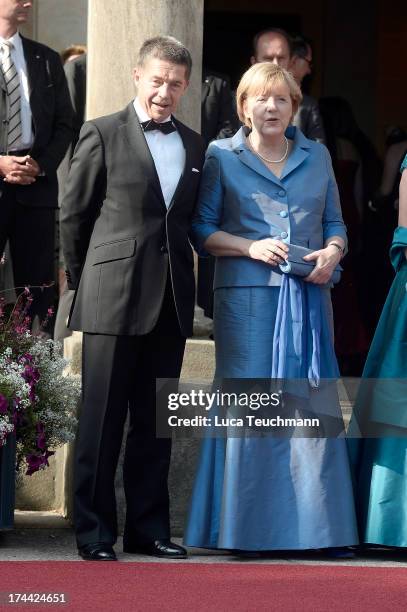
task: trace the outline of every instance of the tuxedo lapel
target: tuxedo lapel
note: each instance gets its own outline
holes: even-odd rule
[[[27,67],[27,71],[29,90],[30,95],[35,86],[38,82],[37,76],[41,61],[43,60],[43,58],[40,51],[32,45],[31,41],[21,36],[23,46],[24,54],[25,59]]]
[[[157,171],[150,151],[132,102],[127,106],[125,121],[119,128],[129,145],[129,149],[135,159],[135,163],[141,166],[143,174],[148,177],[161,202],[166,212],[167,211]]]
[[[172,117],[172,120],[175,125],[180,136],[185,150],[185,164],[180,178],[175,191],[171,200],[168,210],[170,210],[173,205],[177,200],[181,194],[184,190],[187,183],[188,177],[188,169],[192,169],[191,150],[191,143],[190,145],[188,134],[184,127],[182,123]]]

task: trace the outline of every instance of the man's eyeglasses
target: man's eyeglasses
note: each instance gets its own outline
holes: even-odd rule
[[[300,56],[300,58],[307,62],[310,70],[312,70],[313,66],[312,60],[310,60],[306,57],[304,56]]]

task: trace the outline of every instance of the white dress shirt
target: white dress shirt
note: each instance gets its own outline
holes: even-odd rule
[[[14,63],[17,72],[19,76],[20,86],[20,93],[21,99],[20,106],[22,129],[21,149],[26,149],[30,148],[33,142],[32,116],[29,99],[29,87],[26,61],[24,55],[22,40],[18,32],[16,32],[13,36],[8,39],[13,45],[11,49],[11,57]],[[7,40],[0,36],[0,45]]]
[[[168,209],[185,166],[185,151],[182,140],[178,132],[175,131],[167,135],[158,130],[144,132],[144,134],[154,162],[160,183],[165,203]],[[147,121],[151,119],[142,107],[137,97],[134,101],[134,107],[140,123]],[[170,117],[165,121],[171,121]]]

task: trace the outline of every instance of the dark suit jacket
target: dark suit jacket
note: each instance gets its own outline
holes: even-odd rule
[[[30,104],[32,115],[34,139],[30,154],[38,163],[46,175],[37,178],[36,182],[28,186],[16,186],[17,197],[21,204],[32,206],[57,207],[57,185],[56,170],[63,157],[71,139],[72,109],[64,72],[59,55],[51,49],[37,42],[21,37],[26,61],[30,93]],[[6,86],[2,72],[0,70],[0,151],[6,151],[7,145],[7,95]]]
[[[73,108],[73,125],[71,141],[64,157],[58,169],[59,197],[61,202],[65,185],[68,174],[71,160],[74,150],[79,138],[80,130],[85,120],[86,96],[86,83],[87,55],[83,54],[75,59],[66,63],[64,67],[68,88]]]
[[[86,93],[87,54],[85,53],[71,61],[69,61],[65,64],[64,69],[70,94],[74,112],[73,117],[73,147],[75,147],[79,137],[79,133],[85,119]]]
[[[168,210],[165,205],[154,163],[132,102],[123,111],[85,123],[73,158],[61,209],[61,239],[67,270],[68,287],[76,291],[69,324],[70,328],[87,332],[117,335],[140,335],[150,332],[158,319],[170,268],[176,306],[182,333],[187,336],[192,334],[195,286],[193,267],[193,254],[188,238],[191,220],[194,211],[204,154],[204,145],[200,136],[178,121],[174,119],[186,151],[186,161],[184,171]]]
[[[228,80],[225,76],[204,72],[203,75],[202,92],[201,113],[201,133],[207,146],[212,140],[231,137],[238,129],[238,120],[234,108],[230,86]]]
[[[318,142],[325,143],[325,135],[322,118],[319,110],[318,101],[314,98],[306,94],[303,94],[303,98],[299,109],[294,119],[293,124],[299,128],[307,138]]]

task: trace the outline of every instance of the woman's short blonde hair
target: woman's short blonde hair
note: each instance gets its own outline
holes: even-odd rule
[[[302,98],[301,91],[292,74],[283,68],[271,62],[261,62],[253,65],[244,73],[239,83],[236,94],[237,110],[239,118],[246,126],[251,127],[251,123],[244,113],[244,103],[247,98],[254,95],[267,94],[272,90],[275,85],[284,84],[288,86],[292,103],[293,111],[293,116],[295,115],[301,102]]]

